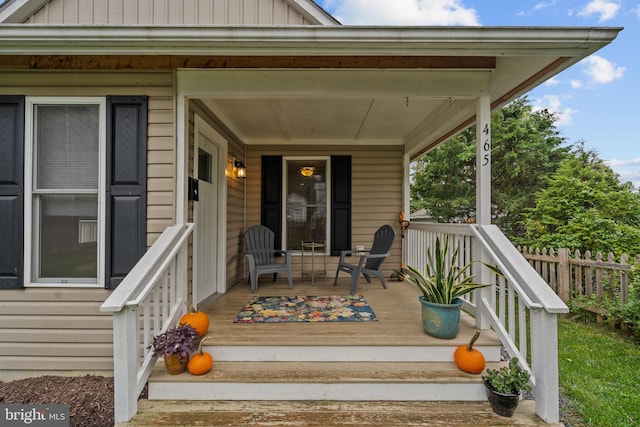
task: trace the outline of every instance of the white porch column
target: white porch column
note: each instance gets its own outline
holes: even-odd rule
[[[490,98],[488,94],[478,97],[476,115],[476,225],[491,225],[491,117]],[[480,283],[490,283],[492,279],[492,273],[487,269],[477,264],[476,277]],[[488,318],[480,309],[475,312],[476,325],[477,329],[490,329],[490,324]],[[475,295],[475,301],[480,301],[480,297],[492,301],[491,295],[494,290],[493,286],[474,291]],[[477,242],[474,246],[475,259],[487,263],[489,262],[489,257]]]
[[[403,169],[404,173],[403,180],[403,191],[402,204],[406,219],[409,219],[410,215],[410,163],[411,165],[410,155],[404,153],[403,158]]]
[[[486,95],[478,98],[477,107],[476,124],[477,128],[476,133],[476,222],[479,225],[487,225],[491,224],[491,148],[490,97]]]
[[[188,142],[189,121],[188,103],[188,99],[180,89],[180,83],[178,82],[178,89],[176,92],[176,123],[175,127],[176,131],[176,185],[175,189],[176,211],[175,209],[176,224],[186,224],[188,215],[187,190],[188,156],[189,151]]]

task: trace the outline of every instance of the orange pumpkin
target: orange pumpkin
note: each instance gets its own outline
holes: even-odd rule
[[[470,341],[468,345],[458,346],[454,353],[454,360],[457,367],[461,370],[468,373],[477,374],[481,373],[485,367],[485,359],[482,353],[473,347],[474,344],[479,337],[480,333],[478,330]]]
[[[191,326],[195,328],[201,338],[203,336],[207,333],[209,325],[209,318],[207,314],[203,312],[197,311],[189,302],[185,302],[188,308],[188,312],[183,315],[180,320],[179,324],[186,324]]]
[[[200,342],[198,348],[198,353],[194,354],[189,361],[187,365],[188,371],[193,375],[202,375],[210,371],[212,367],[213,363],[213,359],[210,353],[203,352],[202,347],[203,343],[208,340],[209,337],[204,337]]]

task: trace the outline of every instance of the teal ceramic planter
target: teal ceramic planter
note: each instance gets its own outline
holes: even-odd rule
[[[422,317],[423,327],[426,333],[437,338],[448,339],[456,338],[460,328],[460,314],[463,301],[459,298],[454,299],[454,304],[449,305],[432,303],[424,300],[424,296],[420,296],[419,299],[422,305]]]

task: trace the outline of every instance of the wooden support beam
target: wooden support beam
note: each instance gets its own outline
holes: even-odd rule
[[[303,69],[327,68],[340,69],[456,69],[471,70],[492,69],[496,68],[496,57],[426,56],[203,56],[181,55],[24,55],[0,55],[0,68],[5,69],[98,69],[102,70],[133,69],[217,68],[270,68]]]

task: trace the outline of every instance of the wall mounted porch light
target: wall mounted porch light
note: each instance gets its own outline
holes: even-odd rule
[[[243,163],[243,162],[238,160],[234,160],[234,167],[236,171],[236,176],[239,178],[246,178],[247,171],[246,167]]]

